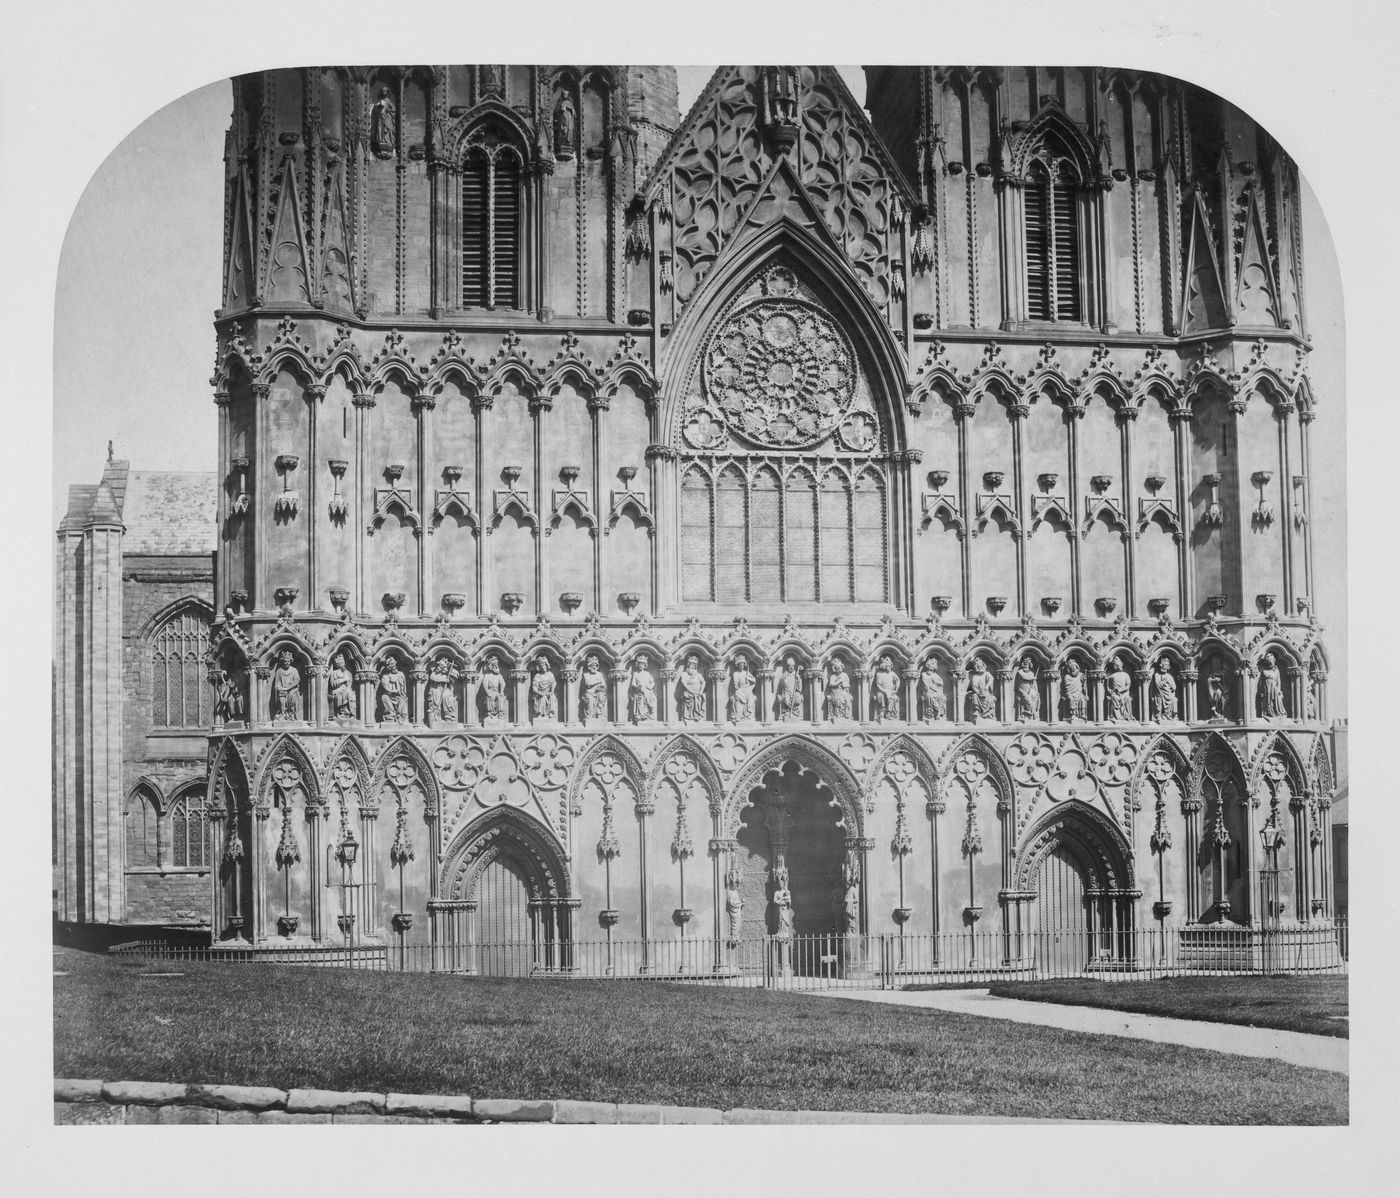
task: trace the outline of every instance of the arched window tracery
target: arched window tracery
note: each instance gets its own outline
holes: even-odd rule
[[[1028,169],[1024,195],[1024,216],[1027,319],[1038,321],[1083,321],[1084,303],[1081,265],[1079,175],[1070,159],[1059,156],[1051,142],[1033,159]]]
[[[521,258],[523,219],[522,161],[517,150],[494,125],[487,125],[474,136],[464,155],[461,175],[462,271],[461,303],[464,308],[517,308],[521,306]]]
[[[152,693],[151,708],[153,726],[159,728],[197,728],[207,726],[212,720],[213,696],[206,675],[204,659],[208,644],[208,621],[196,610],[186,608],[167,619],[151,637]]]

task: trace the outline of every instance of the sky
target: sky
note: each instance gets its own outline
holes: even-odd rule
[[[53,522],[62,518],[69,484],[100,478],[108,441],[138,469],[212,470],[218,428],[210,385],[215,345],[212,323],[221,288],[223,139],[231,108],[229,85],[223,80],[187,94],[151,115],[110,154],[84,191],[64,242],[57,290],[54,428]],[[1315,345],[1309,364],[1322,415],[1313,427],[1315,560],[1318,585],[1314,599],[1339,648],[1346,634],[1346,568],[1344,528],[1346,491],[1341,291],[1330,238],[1310,189],[1303,210],[1308,312]],[[684,114],[714,70],[711,66],[678,67],[680,112]],[[1346,714],[1345,655],[1334,650],[1329,698],[1335,715]],[[864,99],[864,73],[855,66],[840,68],[858,101]]]

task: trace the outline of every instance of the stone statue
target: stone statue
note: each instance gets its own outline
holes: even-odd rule
[[[1305,694],[1305,711],[1307,720],[1314,721],[1320,719],[1320,698],[1321,680],[1317,673],[1310,671]]]
[[[530,684],[530,712],[532,721],[557,721],[556,680],[547,660],[544,656],[536,656],[533,665],[533,672]]]
[[[635,725],[656,719],[656,709],[655,680],[650,670],[649,659],[647,653],[639,653],[635,660],[630,678],[628,699],[629,717]]]
[[[1209,708],[1208,717],[1211,721],[1224,722],[1228,720],[1227,709],[1227,693],[1226,678],[1219,659],[1212,661],[1206,682]]]
[[[391,655],[385,659],[380,668],[379,690],[380,710],[380,722],[385,723],[403,723],[407,721],[407,708],[406,679],[395,657]]]
[[[853,862],[848,860],[843,866],[842,877],[843,899],[843,924],[840,930],[849,934],[853,934],[859,931],[859,867]]]
[[[577,130],[576,111],[571,97],[563,95],[555,108],[553,129],[555,157],[561,159],[573,158]]]
[[[1258,715],[1262,718],[1287,718],[1288,713],[1285,706],[1281,672],[1272,653],[1265,653],[1259,664],[1260,677],[1257,694]]]
[[[969,691],[974,722],[995,721],[997,717],[995,688],[993,676],[980,657],[975,657],[970,664]]]
[[[699,661],[697,655],[691,654],[686,659],[685,668],[680,677],[679,683],[680,697],[680,719],[682,723],[694,723],[704,721],[706,713],[705,677],[699,666]]]
[[[484,724],[501,724],[508,720],[508,706],[505,680],[501,672],[498,658],[493,654],[486,659],[480,686],[484,708]]]
[[[872,681],[872,717],[876,723],[899,719],[900,713],[900,676],[894,668],[891,658],[887,653],[881,657]]]
[[[301,675],[295,664],[291,651],[284,649],[279,653],[278,664],[271,676],[272,689],[271,713],[273,722],[301,721]]]
[[[1115,655],[1108,660],[1105,676],[1105,718],[1107,722],[1132,722],[1134,718],[1132,702],[1132,676],[1124,667],[1120,658]]]
[[[1039,720],[1040,714],[1040,698],[1038,676],[1034,661],[1027,655],[1022,657],[1016,671],[1014,687],[1014,702],[1015,718],[1022,722]]]
[[[1178,718],[1177,683],[1170,670],[1170,663],[1166,657],[1161,657],[1156,664],[1152,679],[1152,692],[1151,701],[1153,718],[1158,722],[1174,720]]]
[[[371,111],[370,126],[370,143],[372,151],[376,158],[387,159],[395,156],[397,145],[397,130],[396,109],[387,86],[382,86]]]
[[[459,717],[455,686],[458,672],[453,662],[445,655],[439,655],[430,663],[426,699],[426,722],[431,726],[456,723]]]
[[[607,687],[607,677],[596,654],[590,654],[586,660],[581,680],[581,696],[580,709],[582,723],[588,724],[606,721],[608,712]]]
[[[225,723],[243,719],[244,709],[241,687],[237,679],[225,668],[220,666],[217,671],[214,718],[217,723]]]
[[[767,122],[771,124],[797,124],[800,79],[798,68],[791,66],[775,66],[764,69],[764,96]]]
[[[826,687],[827,717],[829,721],[850,720],[852,715],[852,707],[849,677],[840,658],[835,658],[830,665]]]
[[[778,721],[783,722],[802,719],[803,707],[802,680],[793,657],[788,656],[785,660],[777,680],[774,700],[775,716]]]
[[[790,941],[793,935],[794,928],[791,892],[788,887],[789,883],[788,871],[785,865],[779,864],[773,869],[773,903],[776,911],[777,925],[776,935],[779,940]]]
[[[933,658],[928,658],[923,664],[920,674],[918,689],[921,718],[927,722],[946,719],[946,697],[945,684]]]
[[[1079,662],[1071,657],[1065,665],[1062,683],[1066,717],[1069,722],[1086,720],[1087,698],[1086,682]]]
[[[341,652],[332,661],[328,676],[330,714],[333,719],[341,720],[354,719],[356,714],[356,699],[354,691],[354,679],[345,654]]]
[[[732,722],[737,723],[751,721],[754,717],[755,678],[750,669],[747,657],[741,654],[737,659],[730,678],[731,690],[729,709],[729,717]]]
[[[727,919],[728,942],[731,947],[737,945],[742,938],[742,920],[743,902],[741,890],[742,880],[742,873],[736,863],[726,871],[724,879],[725,893],[725,908]]]

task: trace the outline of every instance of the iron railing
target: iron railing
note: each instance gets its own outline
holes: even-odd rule
[[[1108,935],[1097,929],[1067,928],[1010,933],[993,929],[935,935],[801,935],[732,941],[691,938],[424,944],[403,943],[391,935],[389,942],[348,945],[269,942],[255,948],[239,942],[200,947],[145,940],[113,946],[109,953],[164,962],[266,963],[403,972],[441,972],[480,976],[664,981],[783,989],[898,988],[910,985],[1085,977],[1128,980],[1184,976],[1347,973],[1347,925],[1339,923],[1268,928],[1213,925],[1117,930]]]

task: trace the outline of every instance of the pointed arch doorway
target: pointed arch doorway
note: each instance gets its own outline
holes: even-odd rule
[[[848,849],[840,809],[816,773],[789,761],[753,787],[741,812],[736,855],[742,901],[742,942],[751,947],[785,931],[780,891],[784,877],[790,901],[790,931],[799,947],[792,957],[795,972],[817,972],[824,954],[804,946],[818,946],[818,938],[831,938],[833,946],[846,929],[846,908]]]

